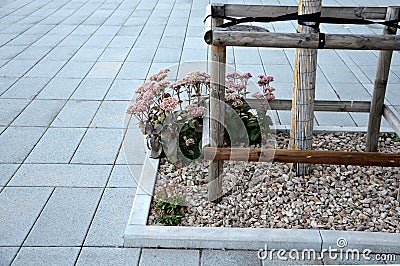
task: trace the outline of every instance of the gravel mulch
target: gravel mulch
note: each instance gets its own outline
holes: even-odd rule
[[[369,231],[392,232],[400,233],[400,205],[397,196],[400,183],[400,169],[389,167],[372,167],[329,165],[313,165],[312,175],[300,177],[294,176],[287,164],[275,163],[224,162],[224,185],[226,194],[218,205],[207,201],[207,190],[206,186],[207,170],[207,164],[203,161],[196,161],[180,169],[162,159],[160,166],[154,194],[165,193],[172,195],[180,194],[188,204],[187,212],[182,220],[182,226],[204,226],[286,228],[309,229],[313,228],[333,230]],[[325,133],[314,136],[314,149],[326,150],[363,151],[365,147],[365,134],[359,133]],[[393,139],[387,134],[380,137],[378,149],[382,152],[400,153],[400,142]],[[278,148],[288,148],[288,134],[279,133],[276,137]],[[149,217],[148,224],[156,224],[153,209]]]

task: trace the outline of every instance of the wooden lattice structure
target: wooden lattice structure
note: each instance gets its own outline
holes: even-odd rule
[[[222,183],[219,177],[222,172],[222,164],[224,160],[272,161],[294,163],[371,165],[388,166],[400,166],[400,154],[376,153],[382,114],[395,132],[400,135],[400,121],[391,106],[384,104],[386,88],[393,50],[400,50],[400,36],[396,36],[396,28],[385,26],[382,35],[332,34],[310,33],[282,33],[259,31],[238,31],[233,29],[217,27],[224,23],[223,17],[276,17],[291,13],[297,12],[298,6],[275,6],[253,5],[219,4],[210,4],[207,9],[205,41],[211,46],[211,86],[209,110],[210,114],[209,137],[211,141],[209,146],[204,148],[204,155],[206,160],[212,160],[209,169],[209,200],[218,200],[222,194]],[[225,78],[226,46],[266,47],[283,48],[343,49],[358,50],[380,50],[372,100],[368,102],[364,101],[314,101],[314,111],[349,112],[364,112],[369,113],[369,119],[366,148],[368,152],[346,152],[303,150],[271,150],[255,149],[223,148],[225,107],[224,83]],[[397,20],[400,16],[400,7],[321,7],[321,17],[334,17],[348,19],[389,20]],[[270,104],[272,110],[292,110],[292,100],[274,100]]]

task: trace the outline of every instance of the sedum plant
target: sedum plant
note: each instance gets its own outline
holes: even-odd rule
[[[167,78],[169,69],[162,69],[151,77],[143,84],[135,89],[136,99],[134,104],[128,108],[127,112],[136,116],[142,133],[146,135],[148,147],[151,151],[151,157],[155,158],[166,157],[172,163],[180,162],[185,163],[201,157],[201,145],[203,117],[205,110],[205,100],[210,88],[210,76],[206,73],[197,71],[191,72],[182,79],[174,83],[170,83]],[[252,75],[247,72],[242,74],[231,72],[226,74],[225,95],[227,107],[226,116],[226,128],[230,129],[225,135],[225,146],[232,146],[232,140],[245,140],[252,145],[261,145],[261,135],[269,133],[269,127],[272,123],[267,111],[266,105],[262,108],[253,108],[246,102],[248,83]],[[274,99],[274,88],[269,85],[274,79],[270,76],[259,75],[258,85],[261,87],[262,93],[256,92],[252,96],[263,101],[270,101]],[[244,124],[245,130],[240,130],[242,126]],[[243,124],[239,124],[238,117]]]

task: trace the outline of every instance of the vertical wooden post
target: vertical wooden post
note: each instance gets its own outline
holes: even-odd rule
[[[224,142],[224,130],[225,108],[225,80],[226,46],[219,46],[211,45],[211,63],[210,70],[211,80],[210,103],[210,145],[220,147],[222,147]],[[223,170],[223,161],[216,161],[214,160],[210,162],[208,176],[208,201],[218,202],[222,196],[222,180],[220,177]],[[223,19],[218,19],[212,18],[212,28],[223,23]]]
[[[391,50],[381,50],[379,55],[372,99],[369,117],[367,137],[366,148],[366,152],[373,152],[377,151],[380,128],[383,109],[388,78],[391,62],[393,51]],[[400,7],[388,7],[386,16],[386,20],[391,20],[398,19],[400,15]],[[397,31],[397,28],[394,28],[385,26],[383,32],[384,35],[395,35]]]
[[[294,82],[292,106],[291,126],[290,135],[290,148],[295,149],[304,150],[313,148],[312,147],[314,112],[315,87],[316,81],[317,57],[317,49],[296,49],[294,76]],[[309,14],[321,11],[321,4],[322,0],[299,0],[298,13],[301,14]],[[295,165],[297,175],[307,175],[310,171],[310,165],[308,164],[300,163]],[[311,26],[319,26],[314,23],[304,23],[308,25],[298,25],[298,31],[304,33],[313,33],[317,30]]]

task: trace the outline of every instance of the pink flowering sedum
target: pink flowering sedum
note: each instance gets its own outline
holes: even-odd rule
[[[193,104],[186,106],[186,108],[185,108],[189,115],[193,117],[202,116],[204,114],[205,108],[202,106],[197,105],[199,104]]]
[[[172,112],[178,104],[178,100],[176,98],[170,97],[166,97],[168,98],[164,98],[161,103],[160,106],[161,109],[167,111]]]

